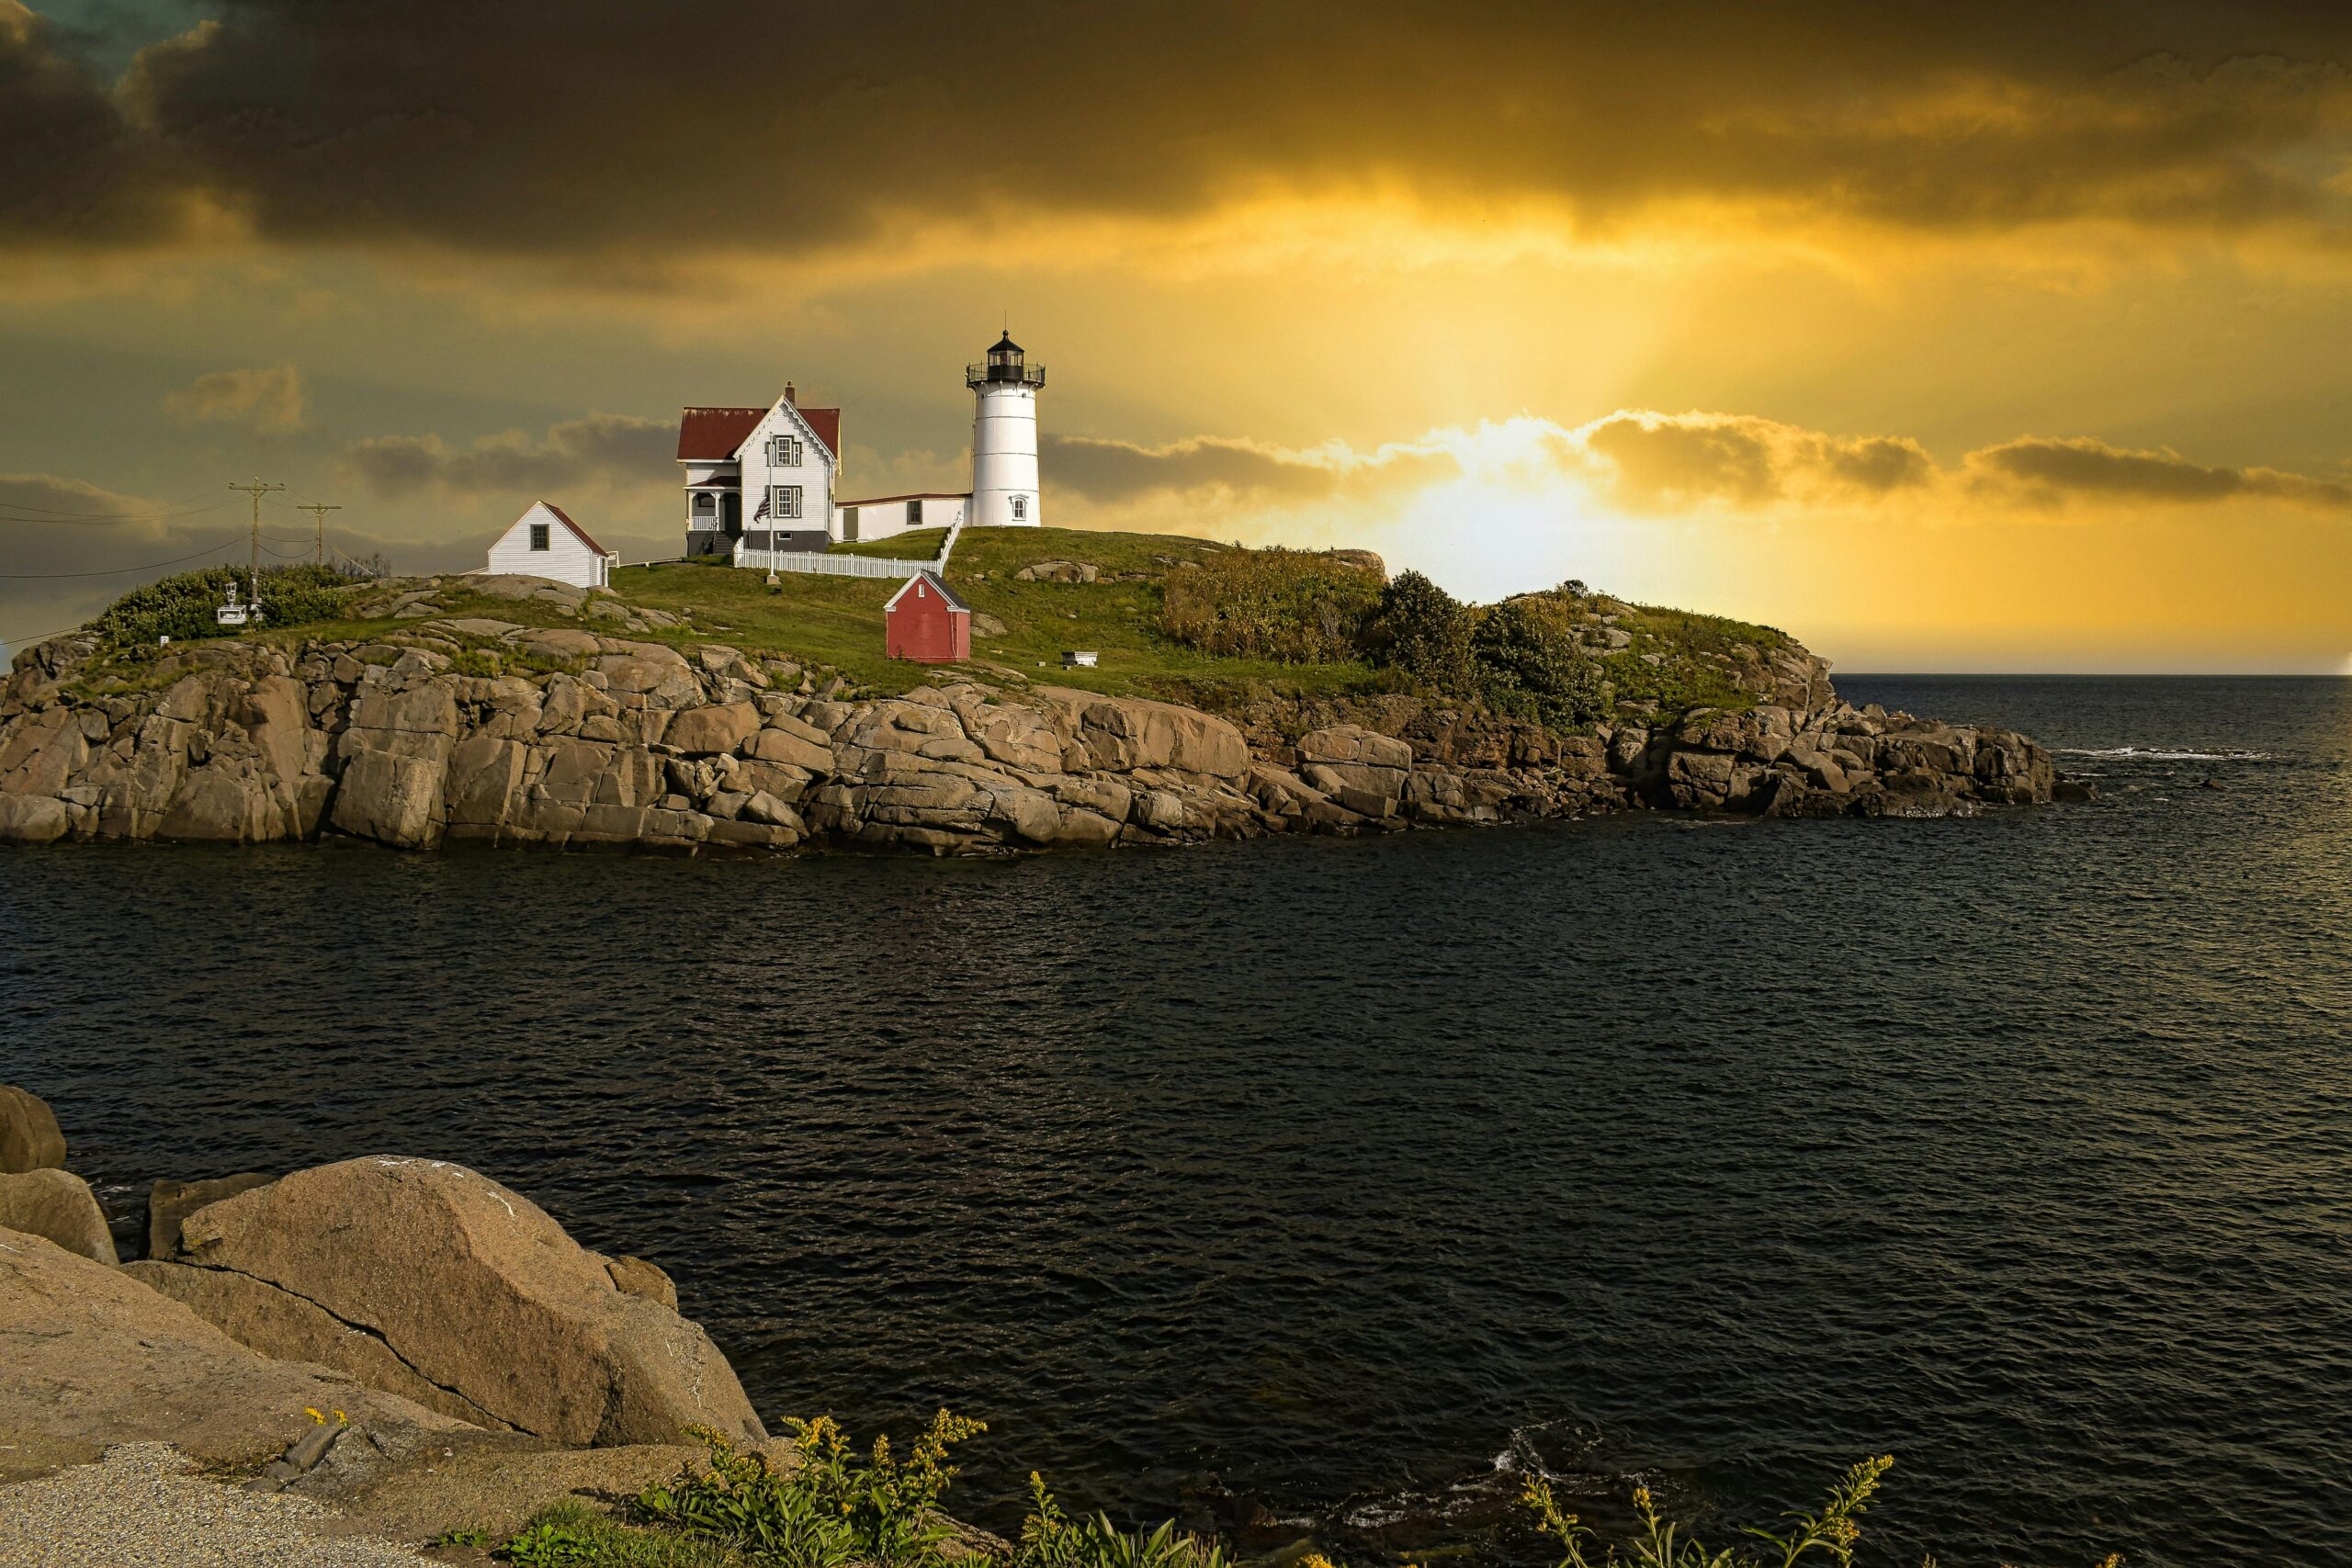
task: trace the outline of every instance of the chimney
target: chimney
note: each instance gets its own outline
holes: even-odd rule
[[[797,390],[794,383],[788,380],[784,394],[784,398],[786,402],[797,407]]]

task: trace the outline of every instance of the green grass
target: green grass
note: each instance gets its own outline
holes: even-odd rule
[[[1215,709],[1259,696],[1343,696],[1398,689],[1399,676],[1356,660],[1292,663],[1272,659],[1224,657],[1178,643],[1163,630],[1163,581],[1174,563],[1202,563],[1237,547],[1194,537],[1088,530],[1009,528],[967,530],[959,538],[947,580],[977,610],[1006,626],[1003,636],[974,636],[976,673],[1009,671],[1033,682],[1191,702]],[[621,569],[612,585],[625,602],[686,618],[688,625],[631,632],[608,620],[564,617],[550,604],[506,601],[445,588],[442,616],[571,628],[681,646],[713,640],[838,671],[861,689],[888,695],[950,676],[954,671],[885,659],[882,608],[898,581],[786,573],[771,588],[763,573],[697,560]],[[1769,650],[1788,641],[1774,629],[1679,611],[1624,606],[1617,613],[1634,646],[1600,660],[1622,702],[1655,701],[1665,712],[1702,705],[1746,706],[1754,699],[1699,654],[1730,651],[1743,642]],[[368,641],[420,627],[418,621],[347,617],[248,631],[240,639],[288,649],[311,640]],[[136,692],[160,681],[146,672],[163,650],[135,647],[75,679],[88,692]],[[526,658],[491,639],[462,637],[469,669],[538,673],[566,665]],[[933,558],[945,530],[928,529],[839,548],[845,554],[910,559]],[[1102,575],[1091,585],[1015,581],[1014,573],[1032,563],[1058,559],[1091,564]],[[1093,670],[1063,670],[1060,656],[1071,649],[1097,651],[1102,662]],[[1646,651],[1666,655],[1662,668],[1642,662]]]
[[[1359,662],[1306,665],[1215,657],[1176,645],[1159,632],[1161,558],[1193,560],[1230,547],[1181,536],[1046,529],[966,530],[950,562],[946,578],[959,596],[1008,628],[1002,637],[974,636],[975,661],[1010,669],[1031,680],[1119,694],[1170,695],[1223,686],[1258,684],[1313,693],[1339,693],[1375,686],[1375,673]],[[726,630],[726,640],[835,668],[863,686],[891,694],[940,678],[937,669],[884,659],[882,607],[899,584],[898,581],[782,573],[772,590],[760,572],[681,564],[626,569],[615,576],[614,589],[633,603],[675,612],[693,610],[698,622]],[[840,553],[913,560],[934,558],[944,529],[927,529],[840,548]],[[1012,576],[1024,566],[1055,558],[1094,564],[1106,579],[1091,584],[1021,582]],[[1072,649],[1095,650],[1102,661],[1094,670],[1063,670],[1060,655]],[[1108,581],[1119,573],[1151,573],[1154,581]],[[687,634],[652,634],[672,640],[699,640]]]
[[[501,1559],[523,1568],[748,1568],[747,1560],[721,1542],[625,1524],[576,1499],[563,1499],[542,1508],[500,1549]]]

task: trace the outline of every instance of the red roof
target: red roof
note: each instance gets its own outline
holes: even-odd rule
[[[688,407],[682,410],[677,460],[714,461],[733,458],[743,442],[770,411],[766,408],[717,407]],[[797,407],[797,411],[831,454],[838,458],[841,410]]]
[[[903,501],[938,499],[968,500],[970,492],[908,492],[897,495],[866,498],[852,501],[842,501],[837,503],[843,506],[876,505]]]
[[[838,458],[840,451],[839,432],[842,410],[835,408],[797,408],[798,412],[831,453]]]
[[[544,507],[564,525],[577,538],[594,553],[602,556],[608,553],[560,508],[549,502],[541,500],[537,504]]]

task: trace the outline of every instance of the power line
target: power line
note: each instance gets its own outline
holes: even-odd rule
[[[79,572],[46,573],[0,573],[0,579],[16,581],[77,579],[147,571],[196,560],[233,546],[234,540],[231,538],[217,543],[193,554],[171,560],[142,565]]]
[[[79,625],[28,637],[0,637],[0,644],[13,649],[37,645],[49,639],[80,629]]]
[[[129,523],[158,522],[207,513],[232,506],[234,502],[221,502],[205,507],[164,509],[143,513],[58,513],[12,502],[0,502],[0,521],[31,525],[90,524],[114,525]],[[14,515],[23,512],[51,513],[47,515]]]
[[[30,502],[0,502],[0,509],[49,514],[69,520],[102,521],[141,517],[172,512],[215,493],[208,487],[188,496],[160,503],[154,508],[141,508],[118,513],[97,513],[42,507]],[[197,510],[209,511],[231,502],[220,502]]]

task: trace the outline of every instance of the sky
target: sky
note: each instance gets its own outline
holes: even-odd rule
[[[1042,507],[1050,523],[1374,551],[1481,601],[1574,578],[1629,598],[1762,620],[1849,671],[2352,671],[2352,11],[2267,5],[1392,5],[1384,0],[989,5],[713,0],[0,0],[0,644],[21,646],[184,561],[242,558],[251,505],[229,483],[268,480],[265,548],[306,557],[322,502],[334,547],[414,571],[468,567],[533,499],[550,499],[630,561],[681,552],[678,407],[800,398],[843,410],[843,496],[966,488],[971,407],[961,372],[1006,327],[1046,367]]]

